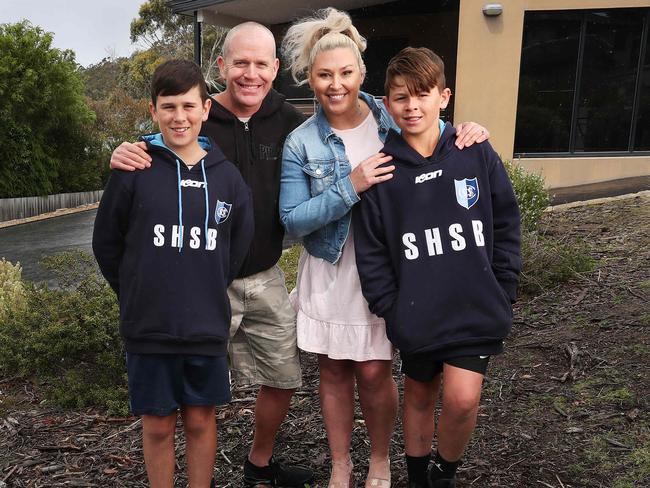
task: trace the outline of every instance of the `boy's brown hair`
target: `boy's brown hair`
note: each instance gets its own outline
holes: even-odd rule
[[[395,78],[402,77],[410,94],[415,94],[423,92],[428,92],[436,86],[440,92],[446,87],[446,83],[444,71],[444,63],[441,58],[428,48],[422,47],[417,48],[411,47],[405,47],[389,61],[386,71],[384,91],[387,98],[390,94],[390,89],[395,86]]]
[[[208,98],[205,80],[199,66],[192,61],[179,59],[172,59],[159,65],[154,72],[151,84],[151,100],[155,107],[158,96],[171,96],[183,94],[198,86],[202,101],[205,102]]]

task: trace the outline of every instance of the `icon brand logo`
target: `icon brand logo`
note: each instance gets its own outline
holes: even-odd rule
[[[189,179],[187,180],[181,180],[180,185],[183,187],[204,188],[205,188],[205,182],[194,180]]]
[[[426,173],[424,173],[415,177],[415,183],[417,184],[422,183],[426,181],[434,179],[440,176],[442,176],[442,170],[437,170],[432,172]]]

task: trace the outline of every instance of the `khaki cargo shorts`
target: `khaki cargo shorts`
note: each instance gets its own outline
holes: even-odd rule
[[[231,374],[235,382],[245,385],[256,384],[285,389],[297,388],[301,386],[301,371],[297,346],[295,313],[290,303],[282,270],[276,265],[269,269],[244,278],[235,279],[228,290],[232,312],[229,351]]]

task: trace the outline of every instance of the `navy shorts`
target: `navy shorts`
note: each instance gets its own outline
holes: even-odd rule
[[[430,382],[438,375],[442,373],[444,364],[446,364],[485,375],[487,370],[490,356],[465,356],[441,360],[437,359],[434,354],[422,353],[424,354],[401,355],[402,366],[401,367],[401,372],[410,378],[417,381],[424,382]]]
[[[230,383],[227,356],[220,357],[176,354],[144,354],[126,353],[130,405],[133,415],[147,415],[166,416],[174,413],[182,406],[213,406],[227,404],[231,399]]]

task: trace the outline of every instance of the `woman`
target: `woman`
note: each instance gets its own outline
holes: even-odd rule
[[[333,463],[328,487],[341,488],[352,486],[352,464],[349,451],[354,415],[354,390],[356,381],[361,408],[369,434],[371,449],[366,487],[386,488],[390,486],[389,444],[398,406],[397,388],[391,374],[393,349],[387,338],[383,320],[371,314],[361,292],[355,261],[350,212],[360,195],[371,186],[391,178],[390,157],[379,152],[389,129],[396,126],[382,105],[360,90],[365,74],[365,67],[361,55],[367,44],[346,14],[329,7],[291,26],[281,47],[294,78],[300,84],[308,82],[320,105],[318,112],[290,134],[284,145],[280,200],[280,217],[288,233],[303,238],[304,251],[300,259],[296,291],[293,296],[298,313],[298,344],[301,349],[318,354],[321,406]],[[472,142],[484,140],[486,131],[475,123],[458,132]]]

